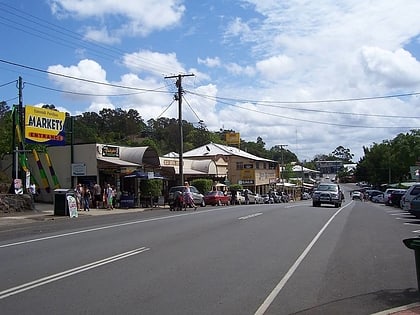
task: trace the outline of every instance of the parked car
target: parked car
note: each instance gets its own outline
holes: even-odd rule
[[[366,197],[370,200],[372,200],[372,196],[373,197],[377,195],[383,194],[383,192],[379,190],[371,189],[369,189],[364,192],[366,193],[368,197]]]
[[[411,206],[410,205],[411,201],[415,198],[420,194],[420,183],[415,183],[407,189],[406,193],[404,195],[401,200],[402,208],[402,209],[407,210],[409,210]]]
[[[262,195],[263,201],[263,203],[267,204],[271,204],[274,203],[274,200],[272,196],[268,194],[264,194]]]
[[[386,205],[391,206],[397,207],[401,207],[401,200],[406,191],[405,189],[395,189],[389,196],[387,200]]]
[[[311,197],[309,193],[308,192],[304,192],[302,195],[302,200],[309,200]]]
[[[384,193],[376,195],[371,198],[371,201],[375,203],[384,203],[385,201]]]
[[[222,205],[226,205],[230,204],[230,198],[227,194],[226,196],[222,191],[215,190],[217,191],[211,191],[204,195],[204,201],[206,205],[213,205],[213,206],[217,205],[221,206]]]
[[[384,195],[384,203],[387,204],[388,204],[388,200],[391,195],[392,192],[396,190],[395,188],[389,188],[385,190]]]
[[[418,194],[418,195],[411,199],[410,204],[409,202],[409,207],[407,210],[412,214],[417,217],[420,217],[420,194]]]
[[[314,191],[312,195],[312,203],[314,207],[322,206],[320,204],[330,204],[336,207],[341,207],[342,201],[344,196],[339,185],[334,183],[320,183],[318,187]]]
[[[241,193],[240,191],[233,191],[234,195],[232,195],[232,191],[229,191],[228,194],[230,202],[232,205],[241,204],[245,204],[245,198]]]
[[[191,191],[194,202],[196,205],[200,205],[203,207],[206,205],[203,194],[200,193],[195,186],[190,186],[190,191]],[[185,188],[185,186],[174,186],[169,189],[168,198],[168,204],[172,204],[175,200],[175,191],[184,192]]]
[[[357,199],[361,201],[363,200],[363,196],[362,192],[358,191],[353,191],[351,195],[352,199],[353,200]]]
[[[254,196],[255,204],[262,204],[264,203],[263,199],[261,195],[257,193],[255,193]]]

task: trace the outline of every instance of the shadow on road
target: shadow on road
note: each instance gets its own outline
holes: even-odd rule
[[[370,293],[341,299],[322,304],[314,307],[291,314],[307,315],[326,314],[355,314],[366,315],[394,308],[418,302],[420,301],[420,295],[418,290],[413,288],[401,290],[394,289],[384,290]]]

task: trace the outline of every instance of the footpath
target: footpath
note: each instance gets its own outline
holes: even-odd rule
[[[54,216],[54,205],[46,203],[35,203],[35,210],[22,212],[0,214],[0,226],[10,226],[34,222],[60,219],[60,218],[72,220],[77,220],[77,218],[69,218],[69,216]],[[79,211],[78,216],[94,216],[140,212],[148,210],[169,210],[169,206],[156,206],[158,207],[144,208],[116,208],[112,210],[100,208],[98,209],[92,209],[89,211]],[[372,314],[373,315],[420,315],[420,302],[419,302],[387,310]]]
[[[35,209],[33,210],[21,212],[5,213],[0,214],[0,226],[10,226],[48,220],[55,220],[63,218],[71,219],[69,216],[54,216],[54,205],[49,203],[35,203]],[[158,207],[142,208],[114,208],[113,210],[101,208],[96,209],[94,208],[89,211],[78,211],[78,216],[94,216],[140,212],[150,210],[169,210],[169,206],[156,206]],[[78,218],[71,218],[76,219]]]

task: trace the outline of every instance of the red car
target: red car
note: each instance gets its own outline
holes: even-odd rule
[[[222,191],[210,191],[204,196],[204,200],[206,205],[228,205],[230,201],[229,198],[229,196],[225,195],[224,194]]]

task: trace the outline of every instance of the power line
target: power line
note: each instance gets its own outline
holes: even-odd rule
[[[132,93],[109,94],[102,94],[84,93],[72,91],[70,91],[58,89],[47,87],[25,81],[24,83],[31,86],[57,92],[75,95],[87,96],[106,97],[112,97],[127,96],[143,94],[151,91],[155,92],[161,89],[166,88],[164,87],[160,87],[153,90],[148,91],[144,91]],[[165,91],[163,92],[167,93],[169,92]]]
[[[103,82],[87,79],[75,77],[67,75],[49,71],[29,66],[8,61],[1,59],[0,58],[0,62],[15,66],[20,67],[31,70],[56,76],[63,77],[69,79],[91,83],[106,86],[125,89],[138,91],[149,92],[157,92],[169,94],[170,92],[165,91],[161,91],[148,89],[131,87]]]
[[[9,27],[23,32],[66,47],[75,48],[82,47],[86,49],[92,54],[102,58],[107,56],[113,59],[120,58],[120,55],[125,55],[129,53],[110,45],[106,45],[94,40],[87,40],[79,34],[61,26],[50,22],[18,9],[10,5],[0,2],[0,6],[3,6],[2,13],[7,13],[13,16],[15,19],[10,19],[4,16],[6,14],[0,15],[0,19],[2,19],[10,24],[0,22],[0,23]],[[141,67],[142,65],[146,64],[148,68],[154,71],[164,73],[170,72],[168,67],[166,65],[157,63],[153,60],[145,58],[135,55],[134,58],[130,59],[132,65]],[[26,21],[27,25],[17,22],[16,17],[20,21]],[[63,36],[69,39],[67,40],[63,40]],[[35,24],[29,27],[28,23]],[[58,32],[59,36],[53,34]],[[136,63],[137,60],[143,63]],[[35,32],[40,34],[33,33]]]
[[[16,84],[17,82],[17,80],[12,80],[14,81],[11,81],[7,83],[1,84],[0,87],[1,87],[12,84],[12,83]]]
[[[305,104],[328,103],[349,102],[358,101],[375,100],[379,99],[396,98],[412,96],[416,96],[420,95],[420,92],[413,92],[409,93],[405,93],[388,95],[380,96],[364,97],[354,98],[332,99],[320,100],[295,101],[272,101],[260,100],[242,99],[222,97],[214,97],[216,99],[231,101],[235,101],[252,103],[275,104]],[[198,96],[208,97],[212,97],[208,95],[198,93],[190,91],[187,92],[194,94]]]
[[[261,102],[264,103],[264,101],[261,101],[237,99],[230,98],[230,100],[240,103],[252,103],[257,106],[261,106],[277,108],[287,109],[299,111],[313,112],[317,113],[334,114],[346,115],[361,116],[369,117],[390,118],[415,119],[419,119],[420,116],[410,116],[390,115],[359,113],[344,112],[334,111],[318,110],[312,109],[300,108],[280,106],[263,104],[260,104]],[[235,104],[224,101],[222,101],[229,98],[216,97],[188,91],[191,94],[208,99],[216,101],[222,104],[225,104],[231,106],[236,106]],[[271,101],[271,103],[285,103],[280,101]],[[313,101],[314,103],[317,101]]]

